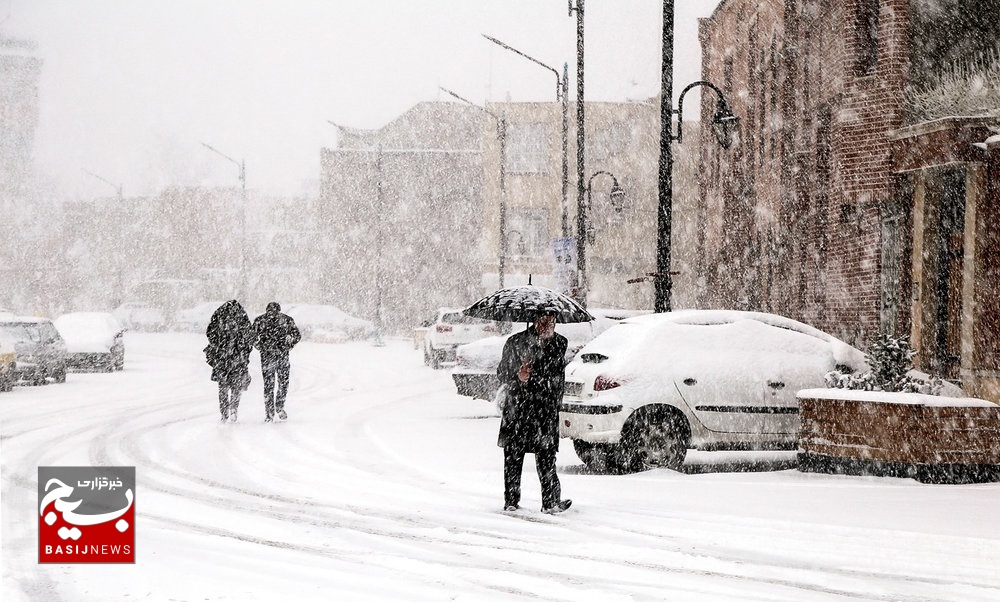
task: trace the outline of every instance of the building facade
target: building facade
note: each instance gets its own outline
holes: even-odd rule
[[[1000,3],[915,0],[724,0],[711,17],[702,21],[703,78],[720,85],[741,121],[736,144],[726,152],[706,144],[700,153],[703,172],[699,213],[703,228],[700,272],[706,281],[704,306],[774,311],[811,323],[861,348],[879,331],[910,335],[920,368],[962,383],[970,394],[1000,400],[1000,355],[997,351],[997,240],[984,226],[996,213],[996,144],[986,142],[1000,119],[996,96],[972,107],[930,102],[948,96],[942,89],[970,84],[955,96],[970,97],[977,70],[991,74],[1000,51],[995,26]],[[967,111],[968,118],[946,118],[954,110]],[[703,121],[711,109],[708,94],[702,108]]]
[[[494,121],[485,125],[483,167],[483,218],[480,250],[483,293],[490,292],[498,286],[502,254],[505,286],[530,282],[571,293],[581,281],[575,267],[580,197],[578,190],[576,140],[577,124],[572,118],[567,126],[565,202],[563,196],[562,108],[559,103],[490,103],[487,108],[507,122],[503,159]],[[593,102],[586,105],[583,199],[588,224],[585,244],[587,303],[593,307],[652,309],[654,291],[649,275],[656,271],[657,175],[659,152],[659,106],[656,98],[645,102],[605,103]],[[693,307],[698,285],[693,266],[697,200],[694,176],[698,144],[697,135],[677,148],[674,242],[676,306]],[[500,201],[505,203],[506,248],[501,252]],[[610,195],[616,181],[624,194],[620,199]],[[567,255],[561,242],[567,239],[571,252]],[[574,102],[567,113],[576,115]]]
[[[462,306],[475,300],[479,291],[478,237],[482,228],[482,158],[483,114],[480,108],[452,102],[422,102],[380,129],[362,130],[341,127],[340,146],[321,150],[321,184],[317,227],[321,240],[316,249],[324,264],[319,276],[324,302],[336,305],[353,315],[371,320],[388,332],[406,332],[440,307]]]

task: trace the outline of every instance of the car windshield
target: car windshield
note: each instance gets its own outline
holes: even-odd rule
[[[4,324],[0,324],[0,331],[8,335],[16,341],[25,342],[33,342],[37,343],[42,341],[42,334],[36,324],[18,323],[8,323]]]

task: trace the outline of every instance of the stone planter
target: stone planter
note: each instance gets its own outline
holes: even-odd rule
[[[1000,406],[985,400],[969,398],[952,398],[906,393],[869,392],[838,389],[810,389],[798,393],[801,424],[799,443],[799,471],[827,473],[911,477],[923,482],[944,483],[1000,481]]]

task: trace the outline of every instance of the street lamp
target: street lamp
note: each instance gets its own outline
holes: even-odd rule
[[[584,183],[585,136],[584,81],[584,0],[576,0],[576,7],[572,0],[568,0],[568,14],[572,17],[575,10],[577,21],[577,109],[576,113],[577,125],[577,147],[576,151],[577,183],[577,221],[578,239],[586,228]],[[586,265],[585,249],[581,247],[577,249],[577,270],[581,277],[585,273]],[[581,281],[576,299],[586,308],[586,290]]]
[[[506,119],[504,111],[499,116],[491,111],[472,102],[452,91],[441,86],[440,89],[459,100],[484,112],[494,119],[497,125],[497,136],[500,148],[499,173],[500,196],[499,209],[499,245],[498,288],[504,288],[506,256],[507,252],[506,197],[505,172],[506,146]]]
[[[587,182],[586,191],[586,203],[587,211],[584,216],[588,216],[592,205],[592,183],[595,178],[600,175],[608,175],[612,180],[612,187],[610,193],[610,199],[612,206],[615,210],[619,210],[623,202],[625,196],[625,192],[620,186],[616,177],[609,172],[601,170],[596,172],[591,175]],[[577,232],[577,242],[578,252],[582,252],[588,241],[593,242],[594,239],[593,234],[589,221],[589,217],[585,217],[584,223],[584,227]],[[585,271],[581,271],[579,274],[580,287],[582,291],[581,296],[586,296],[587,279],[587,275]]]
[[[123,188],[121,184],[115,184],[101,176],[85,169],[83,169],[84,172],[93,177],[115,188],[117,193],[117,197],[120,202],[123,198]]]
[[[238,296],[246,303],[249,301],[248,297],[249,293],[246,269],[247,260],[246,253],[247,242],[246,219],[246,205],[247,203],[245,162],[236,160],[221,152],[208,144],[201,142],[204,147],[233,163],[239,167],[239,178],[241,185],[241,209],[239,213],[240,219],[241,240],[240,249],[240,271]]]
[[[654,274],[654,312],[671,312],[672,273],[670,269],[671,259],[672,199],[673,193],[673,159],[671,143],[676,140],[679,144],[682,140],[682,110],[684,94],[696,86],[707,86],[719,96],[711,127],[715,138],[723,148],[729,148],[738,120],[733,114],[725,100],[723,93],[718,87],[708,81],[697,81],[685,87],[679,98],[677,111],[672,108],[674,16],[674,0],[664,0],[663,7],[662,34],[660,156],[658,174],[658,204],[656,270]],[[678,117],[677,135],[673,135],[672,120],[675,113]]]
[[[562,78],[556,69],[493,37],[483,34],[484,38],[533,62],[554,73],[556,77],[556,101],[562,100],[562,119],[561,128],[562,156],[561,205],[561,231],[564,238],[569,236],[568,215],[568,204],[567,200],[568,192],[568,64],[564,63]]]

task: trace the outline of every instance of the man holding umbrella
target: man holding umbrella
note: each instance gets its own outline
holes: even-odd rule
[[[517,511],[521,495],[521,475],[525,453],[533,453],[542,491],[542,511],[550,514],[564,511],[570,507],[571,500],[561,500],[561,489],[556,470],[556,454],[559,443],[559,410],[565,386],[565,358],[567,339],[554,331],[557,322],[581,322],[593,319],[588,312],[573,300],[551,290],[529,285],[504,289],[482,299],[465,310],[465,314],[499,320],[531,322],[527,329],[511,336],[505,344],[497,374],[500,385],[506,389],[506,400],[503,406],[498,443],[504,450],[504,511]]]

